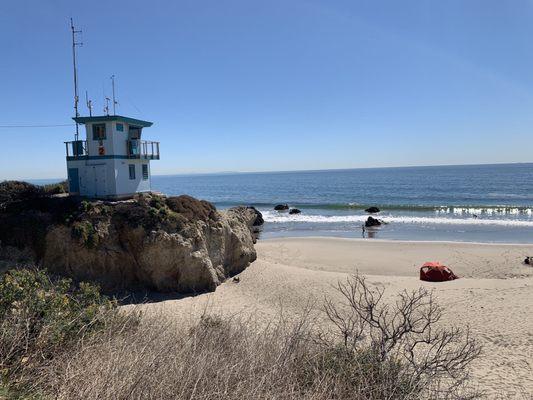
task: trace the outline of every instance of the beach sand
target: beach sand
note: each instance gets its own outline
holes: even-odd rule
[[[408,242],[331,238],[285,238],[259,241],[257,245],[258,260],[240,274],[240,284],[229,280],[212,293],[142,305],[146,312],[155,313],[164,312],[184,318],[200,314],[207,308],[212,312],[234,315],[253,315],[255,319],[267,321],[282,312],[288,316],[296,316],[310,305],[319,311],[325,295],[336,296],[334,285],[356,271],[366,276],[370,283],[384,285],[389,298],[403,289],[412,290],[422,286],[433,289],[438,302],[444,307],[445,313],[442,323],[464,327],[468,326],[483,346],[483,355],[473,366],[473,381],[492,398],[498,397],[528,399],[533,398],[533,267],[521,264],[526,255],[533,255],[533,245],[484,244],[441,242]],[[426,261],[439,261],[451,267],[462,279],[441,283],[420,282],[419,267]]]

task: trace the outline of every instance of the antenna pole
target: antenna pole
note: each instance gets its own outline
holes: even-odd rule
[[[116,101],[115,94],[115,80],[114,82],[115,75],[113,75],[111,76],[112,88],[112,93],[113,111],[113,115],[116,115],[116,105],[119,103]]]
[[[76,34],[83,32],[80,30],[76,30],[73,23],[73,19],[71,17],[70,22],[72,37],[72,44],[73,66],[74,88],[74,101],[75,117],[79,117],[78,106],[79,99],[78,92],[78,80],[77,74],[76,51],[76,47],[82,45],[82,43],[76,41]],[[76,129],[75,140],[77,141],[79,138],[79,126],[76,121]]]
[[[89,116],[93,117],[92,116],[92,102],[93,101],[89,100],[88,93],[87,91],[85,92],[86,104],[89,111]]]
[[[105,97],[105,101],[104,112],[106,115],[107,116],[109,116],[109,101],[110,101],[109,97]]]

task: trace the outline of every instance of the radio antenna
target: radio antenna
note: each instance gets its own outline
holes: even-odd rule
[[[105,97],[105,101],[104,112],[106,115],[107,116],[109,116],[109,103],[110,99],[109,97]]]
[[[92,100],[90,100],[88,96],[88,92],[87,91],[85,92],[86,104],[89,111],[89,116],[93,117],[92,116],[92,110],[93,106],[92,104]]]
[[[113,115],[116,115],[116,105],[119,103],[116,101],[115,94],[115,79],[114,81],[115,75],[113,75],[109,78],[111,79],[112,87],[112,97],[113,111]]]
[[[79,99],[78,92],[78,81],[77,72],[76,51],[76,46],[82,46],[83,42],[76,42],[76,35],[81,33],[81,30],[76,30],[73,23],[73,19],[70,17],[70,22],[72,37],[72,46],[73,66],[74,88],[74,100],[75,118],[79,117],[78,106]],[[77,141],[79,138],[79,127],[76,121],[76,127],[75,140]]]

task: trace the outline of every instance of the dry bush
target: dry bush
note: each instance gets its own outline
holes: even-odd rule
[[[197,324],[190,326],[179,326],[173,321],[161,318],[145,321],[137,332],[129,331],[120,336],[112,332],[93,341],[84,343],[74,357],[66,357],[58,362],[51,393],[55,396],[68,399],[143,399],[148,398],[175,399],[270,399],[309,398],[299,383],[300,371],[297,367],[299,360],[308,353],[308,332],[304,329],[305,324],[289,326],[281,323],[253,331],[251,320],[230,320],[204,315]],[[327,398],[327,384],[317,382],[312,392],[321,395],[315,398]]]
[[[454,327],[438,326],[442,316],[442,308],[434,302],[432,293],[423,288],[411,292],[403,291],[392,304],[384,300],[384,289],[380,287],[371,288],[363,276],[355,275],[338,284],[337,289],[341,296],[341,303],[326,298],[325,309],[328,318],[336,328],[336,334],[341,340],[343,348],[348,354],[357,357],[358,354],[370,352],[376,365],[397,365],[395,379],[404,383],[410,392],[424,397],[441,398],[476,398],[478,393],[466,391],[469,378],[469,364],[480,355],[481,348],[469,331]]]
[[[468,394],[456,390],[466,384],[468,363],[479,354],[479,349],[471,339],[455,329],[438,329],[434,324],[440,317],[440,310],[434,304],[430,292],[403,293],[392,307],[382,304],[382,290],[372,291],[361,277],[356,277],[338,286],[346,301],[343,305],[327,300],[326,311],[341,333],[342,340],[317,333],[306,314],[295,322],[278,321],[265,326],[251,319],[223,318],[206,314],[195,324],[180,325],[171,317],[146,319],[137,330],[125,330],[121,333],[109,331],[81,344],[76,352],[57,360],[48,373],[49,393],[55,397],[67,399],[241,399],[350,399],[354,400],[468,398]]]

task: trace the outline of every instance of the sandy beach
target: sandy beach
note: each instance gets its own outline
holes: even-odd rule
[[[442,242],[412,242],[325,238],[284,238],[258,241],[258,259],[240,275],[240,284],[229,280],[217,288],[216,292],[180,299],[167,300],[142,306],[146,313],[171,313],[182,318],[201,313],[207,307],[213,312],[235,315],[252,315],[258,319],[266,321],[282,312],[286,315],[296,315],[310,305],[319,312],[325,295],[336,296],[334,285],[356,271],[365,275],[372,284],[384,285],[387,295],[392,297],[401,290],[412,290],[422,285],[433,290],[438,301],[446,310],[442,323],[464,327],[468,326],[483,346],[483,354],[473,367],[474,382],[492,398],[498,397],[528,399],[533,395],[533,316],[533,268],[521,263],[526,255],[533,255],[533,245],[489,244]],[[440,283],[420,282],[417,268],[426,261],[439,261],[451,267],[461,278],[455,281]]]

